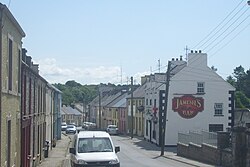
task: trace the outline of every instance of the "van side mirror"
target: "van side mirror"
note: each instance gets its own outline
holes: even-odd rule
[[[120,152],[120,148],[121,147],[117,146],[115,148],[115,153]]]
[[[73,154],[76,154],[76,152],[75,148],[69,148],[69,152]]]

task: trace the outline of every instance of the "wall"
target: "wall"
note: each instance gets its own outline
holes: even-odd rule
[[[181,143],[177,143],[177,155],[180,156],[188,158],[202,162],[214,165],[222,165],[225,167],[229,167],[231,166],[232,156],[232,152],[227,150],[223,150],[220,152],[216,147],[209,145],[204,144],[200,145],[197,145],[193,143],[185,144]]]

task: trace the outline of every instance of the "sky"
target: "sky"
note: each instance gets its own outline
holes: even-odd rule
[[[177,1],[163,0],[76,0],[72,1],[58,0],[44,0],[40,1],[28,0],[23,1],[13,0],[1,0],[1,3],[7,6],[22,28],[26,35],[23,39],[23,47],[27,49],[27,54],[32,57],[33,62],[39,64],[40,75],[50,83],[65,83],[70,80],[73,80],[84,85],[89,84],[109,83],[118,84],[129,84],[130,77],[134,77],[135,84],[140,83],[140,77],[149,74],[159,72],[166,72],[167,62],[173,58],[186,57],[186,51],[195,50],[200,50],[208,55],[208,66],[217,68],[217,73],[226,80],[227,76],[232,75],[234,69],[240,65],[246,70],[250,70],[250,5],[247,5],[247,0],[181,0]]]

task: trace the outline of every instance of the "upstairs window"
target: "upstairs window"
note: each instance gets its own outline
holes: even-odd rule
[[[8,46],[8,89],[11,90],[12,90],[12,81],[13,83],[12,79],[13,75],[12,73],[13,73],[12,67],[13,69],[13,63],[12,65],[13,61],[13,43],[11,39],[9,37]]]
[[[215,112],[214,111],[215,116],[223,116],[223,103],[215,103],[214,106],[214,110]]]
[[[205,92],[204,84],[205,86],[204,82],[198,82],[197,85],[197,93],[200,94],[204,94]]]

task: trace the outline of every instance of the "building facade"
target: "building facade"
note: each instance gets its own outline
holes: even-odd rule
[[[171,72],[168,93],[167,110],[165,114],[166,88],[166,84],[160,84],[163,80],[166,83],[166,76],[161,79],[162,81],[152,80],[147,84],[148,88],[146,92],[146,114],[147,116],[145,120],[145,138],[159,145],[160,145],[163,138],[162,133],[163,120],[163,115],[166,114],[166,122],[165,145],[177,145],[178,132],[195,131],[199,131],[204,130],[216,132],[217,131],[225,131],[232,126],[232,119],[233,115],[231,114],[234,109],[233,93],[235,89],[215,72],[207,66],[207,54],[199,52],[192,52],[188,54],[187,61],[174,59],[170,63],[171,67],[170,70]]]
[[[21,135],[21,165],[24,167],[37,166],[44,158],[44,150],[46,138],[46,95],[47,81],[40,76],[38,72],[38,65],[33,64],[31,57],[27,55],[27,51],[23,48],[22,54],[22,58],[21,81]]]
[[[21,95],[20,80],[21,68],[22,38],[25,37],[25,33],[20,26],[9,10],[6,6],[0,3],[0,27],[1,25],[0,34],[0,90],[1,88],[0,95],[0,166],[4,166],[8,167],[15,166],[20,166],[21,156],[20,149],[21,151],[20,140],[21,136],[20,127],[21,102],[20,99]]]

